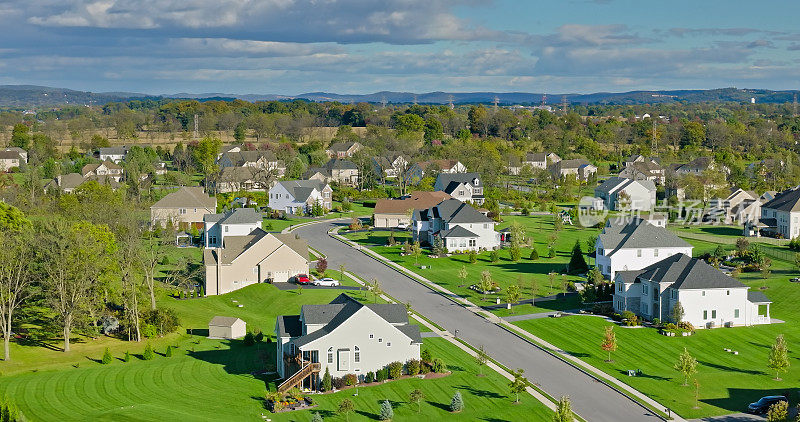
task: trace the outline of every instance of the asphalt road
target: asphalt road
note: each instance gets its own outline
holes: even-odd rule
[[[294,232],[307,240],[309,244],[326,255],[329,268],[336,269],[343,263],[348,271],[356,274],[368,281],[375,279],[379,280],[384,291],[401,302],[409,302],[417,312],[434,321],[451,333],[458,331],[457,335],[475,347],[484,346],[488,354],[510,369],[523,368],[527,379],[536,384],[553,397],[569,396],[576,412],[589,421],[611,422],[630,421],[656,421],[661,419],[620,393],[503,329],[493,324],[406,276],[329,236],[327,232],[338,223],[326,222],[297,228]]]

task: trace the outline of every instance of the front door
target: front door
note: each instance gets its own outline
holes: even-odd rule
[[[338,349],[338,354],[337,371],[350,371],[350,349]]]

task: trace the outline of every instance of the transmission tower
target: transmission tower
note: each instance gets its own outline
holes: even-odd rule
[[[798,102],[797,93],[794,93],[793,98],[793,116],[796,117],[798,116]]]
[[[194,114],[194,139],[198,139],[199,137],[199,118],[198,114]]]
[[[652,135],[651,148],[654,153],[656,153],[657,149],[657,128],[655,116],[651,116],[652,124]]]
[[[454,97],[452,94],[448,96],[448,103],[451,110],[454,109]]]
[[[541,101],[541,105],[543,108],[546,104],[547,94],[543,92]]]
[[[499,102],[500,100],[498,96],[495,96],[493,100],[494,108],[495,111],[497,111]]]
[[[568,96],[564,95],[562,97],[562,111],[565,115],[567,112],[567,97]]]
[[[385,95],[383,95],[381,100],[382,108],[385,108],[387,104],[387,99]]]
[[[416,105],[418,104],[417,97],[417,96],[415,93],[413,96],[413,104]]]

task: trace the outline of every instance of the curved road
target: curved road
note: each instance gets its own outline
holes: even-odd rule
[[[307,240],[308,244],[326,255],[329,268],[338,268],[339,264],[344,264],[347,270],[366,280],[379,279],[383,290],[398,300],[411,303],[414,309],[452,333],[458,330],[458,336],[476,347],[483,345],[488,354],[508,368],[521,368],[525,370],[525,376],[553,397],[569,396],[576,412],[589,421],[613,422],[626,421],[656,421],[661,420],[646,409],[620,393],[503,329],[417,282],[405,275],[329,236],[327,232],[341,222],[325,222],[301,227],[292,231]]]

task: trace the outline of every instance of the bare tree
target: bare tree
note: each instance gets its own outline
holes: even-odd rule
[[[30,236],[18,233],[12,234],[2,232],[0,236],[3,246],[0,250],[0,323],[4,341],[4,361],[10,361],[10,341],[12,330],[12,322],[15,312],[28,298],[33,278],[32,264],[33,250],[30,246]]]
[[[163,247],[165,240],[164,238],[156,235],[151,235],[145,241],[142,249],[141,262],[150,299],[150,306],[151,310],[156,310],[155,287],[155,275],[157,267],[163,258],[165,254]]]

